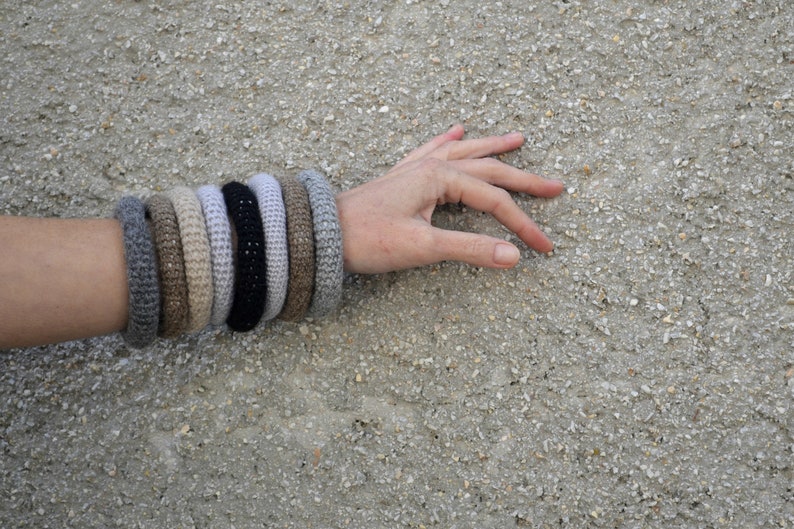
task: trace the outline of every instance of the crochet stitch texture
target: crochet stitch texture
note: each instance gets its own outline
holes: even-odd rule
[[[158,327],[160,304],[160,294],[157,273],[157,263],[154,246],[145,216],[145,206],[140,199],[130,196],[123,196],[118,203],[114,215],[119,221],[122,227],[129,295],[127,328],[121,333],[129,347],[140,348],[147,346],[156,338]]]
[[[238,182],[229,182],[221,188],[237,237],[237,262],[235,288],[232,307],[226,322],[231,329],[239,331],[250,331],[259,322],[264,311],[266,291],[266,271],[264,237],[262,224],[255,195],[248,187]]]
[[[209,324],[213,300],[213,285],[209,242],[200,203],[194,192],[186,187],[180,186],[169,190],[166,194],[171,201],[175,211],[178,223],[182,246],[188,292],[189,314],[187,332],[198,332]]]
[[[219,326],[224,324],[229,314],[232,304],[234,288],[234,267],[232,251],[231,228],[223,195],[219,187],[212,185],[204,185],[195,192],[201,205],[210,246],[210,254],[212,266],[213,294],[213,302],[210,321],[212,325]]]
[[[289,273],[288,290],[284,306],[278,318],[288,321],[296,321],[301,319],[309,309],[314,285],[314,255],[313,226],[308,194],[302,184],[293,178],[278,178],[281,186],[286,211],[289,254]]]
[[[307,190],[313,218],[315,253],[315,283],[310,312],[313,316],[323,316],[332,311],[339,303],[341,299],[344,274],[342,248],[342,237],[334,195],[327,180],[315,171],[308,170],[300,173],[297,178]]]
[[[158,276],[160,284],[161,300],[161,306],[159,334],[164,337],[175,337],[183,333],[187,327],[189,310],[186,279],[178,224],[175,211],[169,199],[160,193],[149,198],[146,205],[147,216],[151,221],[151,229],[155,245],[155,250],[158,260]]]
[[[266,321],[275,318],[282,309],[287,293],[289,274],[289,255],[288,250],[285,206],[280,185],[271,175],[261,173],[248,180],[248,186],[255,194],[263,224],[265,244],[267,288],[267,297],[262,320]]]

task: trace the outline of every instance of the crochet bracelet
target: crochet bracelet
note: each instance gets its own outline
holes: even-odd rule
[[[188,292],[189,315],[187,332],[195,332],[201,330],[209,324],[213,299],[213,289],[209,243],[200,203],[192,190],[183,186],[170,189],[165,195],[170,199],[175,211],[178,223],[182,246]]]
[[[183,333],[187,327],[189,310],[186,278],[179,231],[175,211],[170,201],[163,194],[156,194],[148,200],[146,208],[147,217],[151,220],[151,229],[155,245],[155,249],[159,264],[158,273],[161,295],[161,308],[159,334],[164,337],[175,337]]]
[[[160,293],[157,276],[157,264],[154,246],[145,218],[145,207],[142,201],[132,196],[124,196],[117,205],[114,216],[120,223],[122,230],[126,264],[129,295],[128,312],[128,321],[126,329],[122,334],[128,345],[135,348],[141,348],[147,346],[156,338],[159,318]]]
[[[266,269],[263,227],[255,195],[248,187],[238,182],[229,182],[221,188],[237,237],[237,259],[235,288],[232,307],[226,323],[235,331],[248,331],[255,327],[260,320],[264,311],[266,291]]]
[[[210,246],[214,292],[214,296],[211,314],[211,324],[217,326],[223,325],[228,317],[232,304],[234,288],[234,266],[232,252],[231,228],[223,195],[219,187],[212,185],[206,185],[199,188],[196,193],[201,205]]]
[[[310,313],[314,316],[326,315],[338,305],[341,299],[344,275],[342,245],[342,237],[334,195],[326,179],[315,171],[303,171],[297,177],[308,193],[313,220],[315,251],[315,283]]]
[[[285,204],[279,182],[270,175],[262,173],[255,176],[248,180],[248,185],[257,198],[258,205],[263,224],[266,260],[267,296],[264,313],[262,317],[263,321],[271,320],[277,316],[282,309],[287,294],[289,274],[289,260],[287,236]]]
[[[295,178],[279,178],[285,206],[287,219],[287,232],[289,252],[289,276],[287,296],[282,310],[278,317],[287,321],[297,321],[304,317],[309,308],[314,286],[314,265],[315,257],[314,250],[312,218],[308,195],[304,187]]]

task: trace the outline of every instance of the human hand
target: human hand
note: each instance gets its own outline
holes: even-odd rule
[[[464,128],[457,125],[410,153],[383,176],[337,195],[336,200],[342,231],[345,271],[357,273],[379,273],[421,266],[447,260],[462,261],[478,267],[509,268],[517,264],[520,254],[518,248],[505,240],[481,234],[444,230],[432,226],[431,218],[436,206],[448,203],[462,203],[474,209],[491,214],[530,247],[540,252],[551,252],[553,244],[513,200],[507,190],[525,192],[536,196],[549,198],[559,195],[563,189],[563,183],[524,172],[489,156],[514,150],[524,143],[524,137],[519,133],[463,141]]]

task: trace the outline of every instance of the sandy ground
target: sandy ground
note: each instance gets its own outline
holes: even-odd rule
[[[416,145],[458,121],[474,136],[522,130],[528,144],[505,161],[566,181],[566,194],[554,201],[515,196],[558,244],[553,256],[539,256],[525,248],[518,268],[501,273],[452,263],[385,276],[348,278],[341,310],[323,320],[271,325],[240,336],[219,329],[134,352],[116,336],[0,354],[0,527],[139,527],[143,528],[378,527],[794,527],[794,284],[792,278],[794,211],[794,5],[788,0],[527,1],[477,2],[470,0],[194,2],[3,0],[0,14],[0,214],[49,216],[108,216],[121,195],[240,179],[261,171],[288,175],[308,167],[320,169],[342,190],[376,176]],[[438,212],[438,225],[511,236],[485,215],[453,207]]]

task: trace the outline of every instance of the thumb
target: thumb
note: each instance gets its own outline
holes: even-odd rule
[[[451,260],[465,262],[474,266],[493,268],[510,268],[516,265],[520,258],[520,253],[517,247],[512,244],[500,239],[480,234],[445,230],[434,228],[436,255],[438,261]]]

